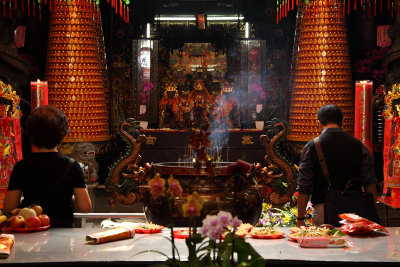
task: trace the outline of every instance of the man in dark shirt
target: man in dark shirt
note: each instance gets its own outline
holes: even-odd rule
[[[343,119],[343,115],[341,109],[334,105],[327,105],[320,108],[317,117],[322,132],[320,136],[320,142],[326,161],[331,182],[334,189],[343,189],[348,181],[353,178],[359,178],[367,192],[372,193],[376,202],[376,184],[377,180],[374,174],[373,163],[370,153],[366,147],[356,138],[344,132],[341,127]],[[328,187],[327,182],[323,175],[316,152],[313,141],[311,141],[302,149],[298,178],[298,226],[304,226],[305,212],[311,194],[311,202],[313,206],[313,224],[318,226],[324,223],[324,200]]]

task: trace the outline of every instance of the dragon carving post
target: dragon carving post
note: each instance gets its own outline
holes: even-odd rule
[[[110,172],[105,184],[106,188],[110,193],[108,200],[108,202],[111,206],[115,206],[117,202],[128,206],[140,201],[140,196],[138,188],[146,178],[146,169],[138,166],[139,161],[141,160],[141,156],[139,154],[142,143],[146,141],[146,136],[140,134],[139,129],[140,129],[139,122],[131,118],[116,124],[117,135],[118,134],[128,146],[126,153],[110,168]]]
[[[274,119],[271,121],[267,122],[264,128],[266,134],[260,136],[260,141],[266,148],[266,155],[264,158],[268,165],[263,170],[257,177],[258,183],[262,185],[267,185],[273,189],[263,193],[264,195],[265,201],[277,205],[282,205],[292,200],[292,196],[295,191],[296,181],[297,176],[296,171],[286,159],[279,154],[278,149],[278,144],[283,141],[288,132],[288,126],[286,122],[281,121],[278,119]]]

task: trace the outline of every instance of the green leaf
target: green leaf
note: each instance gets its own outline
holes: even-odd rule
[[[334,234],[342,236],[343,236],[347,235],[344,233],[339,229],[333,229],[329,231],[330,235],[334,235]]]

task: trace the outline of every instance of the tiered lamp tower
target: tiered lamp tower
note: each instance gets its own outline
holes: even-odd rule
[[[49,104],[55,105],[65,112],[69,120],[70,132],[63,142],[91,142],[106,141],[110,139],[109,126],[109,111],[106,95],[108,91],[104,79],[105,72],[104,55],[101,46],[102,40],[98,40],[98,31],[95,20],[100,19],[97,8],[86,8],[94,3],[87,0],[55,0],[50,21],[49,37],[45,77],[49,86]]]
[[[289,118],[291,132],[287,139],[295,141],[308,141],[314,138],[320,134],[320,130],[317,123],[317,112],[320,107],[327,104],[335,104],[342,108],[344,115],[343,129],[347,132],[353,135],[354,123],[354,101],[351,70],[347,38],[345,19],[343,12],[342,1],[318,0],[311,0],[302,8],[303,16],[300,29],[299,46],[294,72],[294,79],[291,98],[291,104]]]

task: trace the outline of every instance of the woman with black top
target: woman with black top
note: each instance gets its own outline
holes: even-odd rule
[[[40,205],[43,209],[43,212],[50,217],[52,227],[72,227],[74,207],[79,212],[91,212],[91,203],[84,179],[83,173],[79,164],[75,161],[57,151],[57,146],[69,131],[67,117],[62,111],[53,106],[40,106],[34,110],[27,118],[25,126],[25,132],[36,150],[22,160],[16,163],[11,174],[7,193],[3,205],[5,213],[9,212],[18,207],[26,207],[32,204]]]

